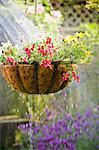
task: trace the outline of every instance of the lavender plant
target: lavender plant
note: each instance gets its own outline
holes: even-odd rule
[[[42,125],[43,124],[35,124],[37,123],[30,124],[32,123],[20,124],[18,127],[18,129],[22,131],[22,133],[26,139],[26,134],[28,138],[30,129],[32,126],[33,135],[32,133],[31,144],[32,144],[34,149],[41,150],[74,150],[78,149],[82,150],[86,149],[87,150],[96,150],[96,149],[98,142],[98,130],[99,132],[98,123],[99,115],[98,113],[99,107],[98,107],[94,109],[88,109],[83,115],[78,112],[75,116],[73,116],[70,114],[66,114],[62,119],[58,119],[57,121],[53,123],[50,120],[49,122]],[[48,114],[49,116],[49,113]],[[28,141],[29,143],[29,140]]]

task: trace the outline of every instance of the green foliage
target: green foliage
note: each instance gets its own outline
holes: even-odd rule
[[[86,0],[86,8],[88,9],[92,9],[90,10],[94,9],[98,11],[99,11],[99,0]]]
[[[69,35],[64,39],[65,47],[64,46],[65,52],[65,60],[69,59],[68,58],[76,62],[77,63],[81,62],[82,63],[88,61],[89,61],[90,57],[91,59],[92,50],[91,52],[92,46],[93,45],[89,44],[91,42],[87,39],[91,38],[90,34],[87,33],[89,32],[85,32],[85,34],[83,33],[77,33],[73,36]]]
[[[96,150],[96,141],[94,140],[92,141],[86,138],[87,137],[81,137],[83,138],[79,138],[76,148],[78,149],[76,150],[86,150],[84,149],[89,150]],[[87,142],[86,143],[86,141],[87,141]]]
[[[80,29],[84,31],[87,30],[89,34],[90,34],[92,38],[91,37],[92,42],[97,42],[98,44],[99,40],[99,25],[95,23],[90,23],[92,24],[81,24]]]
[[[42,37],[35,42],[31,44],[32,43],[25,43],[21,49],[20,50],[13,46],[8,43],[9,44],[4,44],[1,48],[4,52],[1,56],[1,62],[4,63],[10,64],[23,63],[28,63],[30,64],[34,62],[35,61],[39,62],[41,65],[44,60],[59,61],[69,62],[71,61],[77,64],[85,62],[90,60],[91,56],[91,55],[93,52],[92,47],[91,49],[92,44],[90,44],[90,40],[88,40],[92,37],[86,32],[84,33],[77,33],[74,35],[73,36],[69,35],[63,38],[61,38],[57,39],[50,35],[46,37]],[[50,43],[47,43],[48,42]]]

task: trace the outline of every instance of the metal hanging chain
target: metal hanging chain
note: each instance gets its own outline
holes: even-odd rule
[[[38,0],[34,0],[35,4],[35,17],[37,13],[37,10]]]
[[[35,3],[34,7],[35,6],[34,10],[35,12],[35,16],[37,13],[37,8],[38,0],[34,0],[34,5]],[[25,15],[27,13],[28,7],[29,5],[30,7],[30,0],[27,0],[27,5],[26,3],[27,6],[25,10]]]
[[[48,0],[49,5],[51,9],[52,12],[54,10],[50,1],[51,0]]]
[[[34,19],[34,24],[37,25],[36,21],[37,11],[38,0],[34,0],[34,14],[35,12]]]
[[[17,38],[15,43],[15,46],[19,42],[22,44],[25,39],[24,37],[24,35],[22,31],[22,26],[25,20],[25,17],[27,15],[28,7],[30,5],[30,0],[26,0],[26,7],[24,11],[24,16],[23,16],[23,20],[20,22],[20,23],[17,24],[19,25],[19,36]],[[22,22],[22,23],[21,22]],[[21,25],[20,25],[21,24]]]
[[[35,19],[34,17],[34,23],[36,20],[37,10],[38,0],[34,0],[34,9],[35,17],[34,15]],[[27,0],[26,4],[26,8],[24,13],[25,13],[26,16],[27,14],[28,8],[30,5],[30,0]]]
[[[48,3],[50,7],[52,16],[54,16],[53,12],[54,10],[52,5],[50,1],[51,0],[48,0]],[[59,33],[63,33],[62,32],[61,29],[62,31],[60,24],[58,22],[57,26],[58,24],[58,29]],[[61,34],[59,34],[59,35],[60,35]]]
[[[26,16],[28,9],[29,4],[30,6],[30,0],[27,0],[26,5],[25,14]]]

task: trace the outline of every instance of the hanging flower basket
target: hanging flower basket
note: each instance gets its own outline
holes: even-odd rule
[[[62,79],[63,73],[67,71],[67,69],[65,65],[61,64],[58,62],[53,62],[52,65],[52,69],[48,68],[46,68],[40,65],[36,62],[34,62],[34,63],[30,65],[26,64],[20,64],[13,66],[15,65],[2,65],[2,72],[4,76],[4,77],[9,84],[15,89],[21,92],[31,94],[43,94],[54,93],[62,89],[68,85],[69,81],[63,81]]]
[[[0,66],[2,72],[4,77],[9,84],[15,89],[21,92],[31,94],[43,94],[54,93],[62,89],[68,85],[71,81],[73,79],[79,82],[79,77],[77,74],[77,64],[86,60],[89,60],[91,53],[89,50],[88,45],[88,40],[89,34],[87,33],[77,33],[73,36],[70,36],[70,35],[64,38],[57,41],[51,38],[52,37],[47,37],[43,38],[32,44],[30,43],[25,43],[25,44],[22,49],[18,49],[14,46],[9,43],[8,44],[4,44],[1,48],[3,52],[3,53],[0,58],[1,65]]]

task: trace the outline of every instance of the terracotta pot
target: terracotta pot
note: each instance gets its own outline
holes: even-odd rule
[[[43,94],[54,93],[62,89],[68,85],[69,81],[62,81],[62,77],[63,73],[67,71],[67,69],[65,65],[64,64],[60,64],[60,62],[56,62],[52,63],[52,69],[41,66],[36,62],[34,62],[34,63],[30,65],[26,64],[19,64],[15,66],[11,65],[2,65],[1,70],[3,74],[4,77],[9,84],[15,89],[21,92],[31,94]]]

